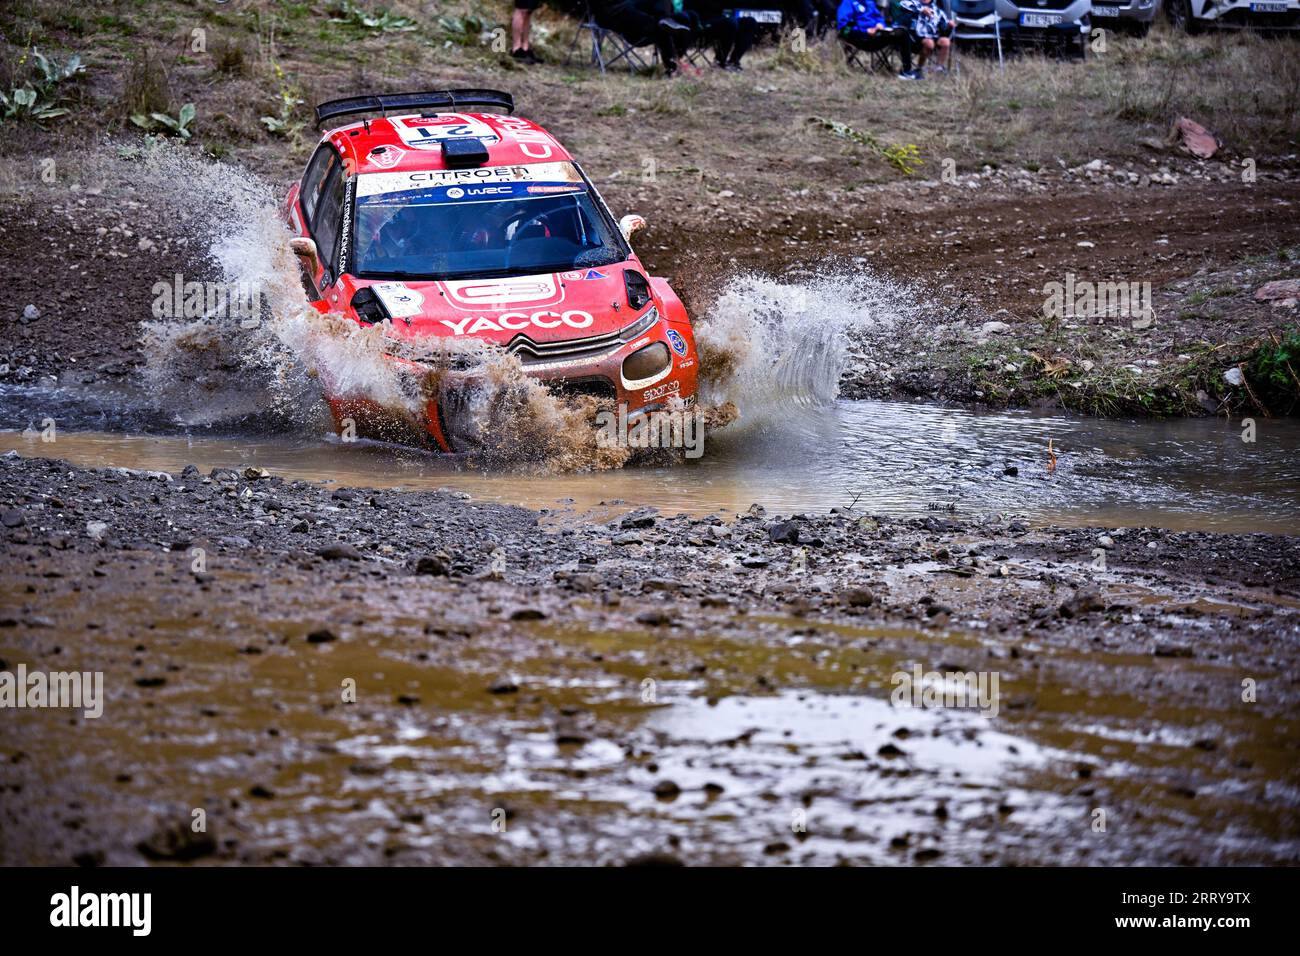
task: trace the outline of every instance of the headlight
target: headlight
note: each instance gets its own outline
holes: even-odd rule
[[[625,342],[629,342],[642,334],[658,322],[660,317],[656,307],[652,307],[631,324],[620,331],[620,339]]]
[[[622,369],[623,378],[630,382],[650,379],[667,369],[671,362],[671,356],[667,345],[661,342],[655,342],[635,352],[624,361]]]

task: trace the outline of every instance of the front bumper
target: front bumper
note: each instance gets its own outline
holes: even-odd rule
[[[1154,21],[1159,8],[1159,0],[1106,0],[1102,2],[1093,2],[1091,10],[1092,25],[1104,29],[1108,23],[1150,23]]]
[[[695,402],[697,363],[693,341],[672,328],[653,306],[621,332],[540,344],[521,334],[505,348],[526,376],[542,381],[563,394],[586,395],[611,408],[625,406],[628,419],[668,406],[674,399],[688,406]],[[409,384],[408,393],[419,396],[420,414],[383,409],[367,397],[327,395],[338,431],[350,419],[361,437],[435,446],[444,451],[459,451],[479,444],[473,413],[474,398],[486,389],[509,388],[509,377],[492,374],[490,357],[469,363],[448,363],[448,353],[422,360],[413,357],[413,350],[404,348],[388,356]],[[668,363],[660,370],[636,379],[627,377],[625,365],[628,358],[659,342],[668,353]],[[653,322],[641,324],[653,312]]]
[[[1285,2],[1281,0],[1225,0],[1225,2],[1209,3],[1204,7],[1198,20],[1206,24],[1231,29],[1255,29],[1265,31],[1274,30],[1291,31],[1300,30],[1300,4],[1292,0]]]
[[[1009,0],[996,0],[996,9],[1001,22],[1002,35],[1025,35],[1046,34],[1063,31],[1075,33],[1088,31],[1091,0],[1047,0],[1040,6],[1030,0],[1022,0],[1021,4]]]

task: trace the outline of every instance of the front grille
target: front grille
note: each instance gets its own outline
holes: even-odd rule
[[[522,365],[558,362],[577,362],[598,359],[617,350],[623,343],[622,332],[617,331],[596,336],[550,343],[538,343],[523,334],[516,336],[507,347],[508,352],[518,357]]]
[[[652,307],[621,330],[594,336],[549,343],[537,343],[521,332],[506,346],[507,352],[517,357],[523,366],[559,363],[576,363],[595,360],[611,354],[623,345],[649,330],[660,319],[656,307]]]

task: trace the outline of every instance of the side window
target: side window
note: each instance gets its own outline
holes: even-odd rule
[[[307,223],[311,225],[314,221],[314,215],[325,187],[329,173],[340,165],[339,158],[332,146],[322,145],[312,159],[304,176],[300,193],[300,198]]]
[[[344,177],[341,163],[334,163],[324,180],[311,230],[322,260],[329,265],[332,272],[336,264],[334,260],[334,251],[339,229],[344,197]]]

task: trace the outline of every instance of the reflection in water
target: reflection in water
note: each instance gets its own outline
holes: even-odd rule
[[[60,432],[54,444],[15,432],[0,433],[0,450],[17,449],[24,455],[58,456],[85,465],[175,470],[190,462],[202,467],[256,465],[286,477],[362,486],[419,488],[454,487],[480,498],[543,508],[561,504],[581,511],[604,502],[656,506],[668,512],[740,511],[756,501],[775,513],[813,512],[854,503],[857,513],[907,515],[951,510],[961,517],[1002,512],[1055,523],[1293,532],[1300,530],[1300,423],[1289,420],[1259,420],[1255,444],[1243,443],[1238,425],[1222,420],[1114,421],[1035,411],[979,412],[915,403],[839,401],[822,407],[795,406],[783,423],[728,429],[709,437],[703,458],[672,467],[632,467],[611,473],[547,475],[469,471],[463,461],[387,446],[291,436],[221,438]],[[30,416],[20,408],[4,416],[5,425],[25,427]],[[1055,471],[1048,472],[1048,439],[1058,455]]]

